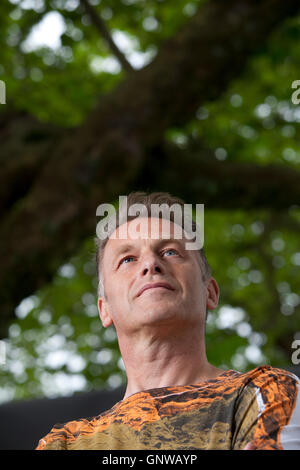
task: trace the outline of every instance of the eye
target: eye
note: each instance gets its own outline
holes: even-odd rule
[[[164,251],[163,254],[165,254],[169,252],[173,252],[172,251],[176,253],[174,254],[178,254],[177,250],[173,249],[168,249]]]
[[[122,264],[126,261],[130,259],[133,259],[133,256],[127,256],[120,261],[120,266]],[[126,264],[127,264],[129,263],[124,263]]]

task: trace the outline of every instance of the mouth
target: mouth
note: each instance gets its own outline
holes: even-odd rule
[[[174,288],[169,285],[170,284],[164,283],[159,282],[159,283],[146,284],[146,285],[142,287],[140,291],[138,293],[137,297],[138,297],[144,292],[147,290],[157,288],[163,288],[169,290],[174,290]]]

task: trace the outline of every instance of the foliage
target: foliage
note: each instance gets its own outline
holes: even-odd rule
[[[283,225],[280,230],[272,230],[272,222],[269,214],[255,212],[246,214],[241,211],[205,211],[205,250],[221,292],[219,308],[208,314],[206,333],[207,353],[210,361],[218,367],[247,370],[263,363],[281,367],[290,366],[291,340],[299,327],[299,294],[300,254],[297,234]],[[88,239],[80,252],[60,268],[52,284],[21,303],[17,310],[18,319],[11,324],[9,331],[10,335],[7,341],[7,358],[6,371],[2,378],[2,400],[44,396],[50,397],[93,388],[116,387],[126,380],[123,363],[120,356],[114,328],[103,329],[97,311],[97,279],[95,271],[94,248],[93,239]],[[291,212],[291,217],[299,224],[299,211]],[[287,348],[283,341],[288,341]]]
[[[221,290],[220,306],[208,315],[206,333],[208,360],[218,367],[247,370],[263,363],[281,367],[291,366],[291,342],[300,335],[299,326],[300,297],[299,292],[300,256],[299,239],[300,217],[299,200],[280,214],[270,211],[218,211],[205,207],[205,251]],[[97,280],[95,270],[93,238],[89,238],[77,254],[59,269],[52,283],[22,302],[17,309],[6,340],[7,361],[0,379],[0,401],[43,396],[57,396],[94,388],[115,387],[126,380],[114,329],[102,329],[97,310]],[[0,51],[0,76],[7,84],[7,103],[18,110],[25,110],[42,120],[65,126],[75,126],[82,122],[101,97],[114,88],[125,75],[114,61],[108,48],[76,0],[12,0],[0,4],[0,41],[6,44]],[[200,139],[207,146],[214,149],[216,160],[255,162],[262,165],[274,163],[298,168],[300,160],[298,129],[300,108],[291,102],[291,83],[299,78],[300,37],[299,18],[294,18],[281,26],[270,38],[266,47],[250,61],[243,75],[216,101],[201,107],[184,128],[167,130],[166,137],[180,146],[188,146],[190,139]],[[133,60],[138,57],[146,61],[153,57],[163,41],[174,34],[203,1],[139,0],[94,0],[93,4],[114,33],[127,38],[130,51],[126,55]],[[66,23],[61,46],[54,50],[46,47],[26,53],[24,42],[32,27],[51,11],[58,11]]]
[[[103,95],[113,88],[123,75],[119,65],[111,55],[107,45],[91,22],[78,0],[10,0],[2,3],[0,7],[1,21],[1,43],[6,45],[0,52],[0,76],[6,82],[8,104],[12,104],[15,108],[28,111],[44,121],[48,121],[67,126],[78,125]],[[123,48],[130,51],[129,56],[134,63],[144,62],[148,56],[153,57],[162,41],[173,34],[197,9],[199,1],[180,0],[175,3],[169,0],[153,1],[143,1],[119,0],[115,1],[101,0],[90,3],[98,7],[98,12],[115,34],[114,38],[123,44]],[[32,50],[28,42],[28,38],[34,27],[54,13],[63,21],[65,30],[61,37],[61,46],[56,48],[42,47]]]

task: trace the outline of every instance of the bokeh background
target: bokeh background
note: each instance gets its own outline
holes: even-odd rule
[[[2,0],[0,7],[0,79],[6,84],[6,104],[0,104],[0,253],[0,331],[6,354],[0,366],[0,412],[42,398],[53,404],[60,397],[83,397],[85,393],[119,390],[125,383],[126,377],[114,329],[102,329],[97,310],[97,281],[95,260],[96,208],[101,202],[118,204],[118,197],[134,190],[167,191],[191,204],[205,203],[205,252],[221,290],[220,306],[208,315],[206,333],[208,360],[217,367],[245,371],[263,364],[290,369],[297,365],[292,359],[295,341],[300,340],[300,148],[299,134],[300,108],[292,83],[300,78],[300,3],[283,0],[241,1],[191,0]],[[55,424],[45,415],[45,433]],[[80,409],[74,407],[73,418],[80,417]]]

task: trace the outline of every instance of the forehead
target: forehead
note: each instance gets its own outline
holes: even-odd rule
[[[111,235],[107,243],[106,249],[109,251],[113,251],[123,245],[130,243],[130,245],[139,245],[142,240],[146,240],[154,242],[158,240],[173,240],[183,245],[187,240],[184,235],[184,231],[182,227],[166,219],[156,218],[139,218],[139,217],[118,227]]]

